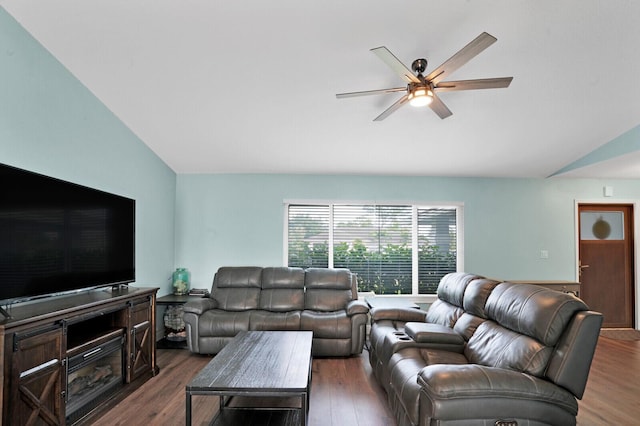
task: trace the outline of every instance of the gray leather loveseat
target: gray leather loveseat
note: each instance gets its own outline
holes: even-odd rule
[[[581,398],[585,388],[602,321],[601,314],[590,311],[582,301],[574,296],[537,286],[493,281],[467,273],[454,273],[443,277],[438,288],[438,299],[426,312],[414,309],[391,309],[377,308],[371,310],[370,360],[374,374],[386,391],[389,403],[399,425],[575,425],[578,406],[576,398]]]
[[[361,353],[364,345],[368,310],[366,303],[358,300],[356,277],[347,269],[267,267],[222,267],[216,272],[210,296],[184,304],[184,320],[186,328],[189,351],[204,354],[217,354],[239,331],[252,330],[302,330],[313,331],[312,352],[314,356],[348,356]]]

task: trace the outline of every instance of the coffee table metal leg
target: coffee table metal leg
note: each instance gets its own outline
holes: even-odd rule
[[[220,395],[219,398],[219,411],[222,412],[222,411],[226,406],[227,402],[224,395]]]
[[[300,414],[301,422],[301,426],[306,426],[307,424],[308,410],[308,399],[307,401],[308,395],[306,391],[305,393],[301,395],[301,410]]]
[[[191,420],[192,398],[191,394],[188,390],[186,393],[186,426],[191,426]]]

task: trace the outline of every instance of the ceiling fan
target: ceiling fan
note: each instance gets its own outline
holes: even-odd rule
[[[402,87],[336,94],[338,99],[351,97],[402,92],[406,92],[403,96],[373,120],[380,121],[386,118],[406,103],[416,106],[423,106],[427,105],[442,119],[449,117],[453,114],[449,109],[435,93],[439,92],[499,88],[507,88],[514,77],[508,77],[452,81],[442,81],[492,44],[498,40],[488,33],[484,32],[426,76],[422,76],[427,66],[427,60],[423,58],[414,60],[410,69],[406,66],[384,46],[378,47],[370,50],[375,54],[408,83],[406,87]]]

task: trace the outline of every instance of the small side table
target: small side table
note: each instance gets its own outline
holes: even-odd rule
[[[203,296],[175,295],[172,294],[156,298],[156,304],[166,306],[163,321],[165,324],[165,330],[163,338],[157,342],[157,349],[182,349],[187,347],[186,337],[172,337],[171,334],[176,334],[184,331],[184,324],[180,320],[181,327],[179,323],[177,327],[167,326],[165,320],[169,312],[176,313],[181,316],[181,314],[175,311],[181,311],[182,305],[191,300],[201,299]]]
[[[420,309],[419,305],[409,300],[392,296],[372,296],[368,297],[365,297],[365,301],[370,308],[375,308],[379,307],[388,308],[407,308]]]

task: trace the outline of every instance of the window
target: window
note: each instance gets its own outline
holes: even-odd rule
[[[291,203],[286,205],[286,257],[288,266],[307,267],[345,267],[358,275],[358,291],[372,291],[377,294],[434,294],[442,276],[451,272],[455,272],[460,261],[459,250],[459,224],[462,211],[462,206],[385,205],[375,204]]]

